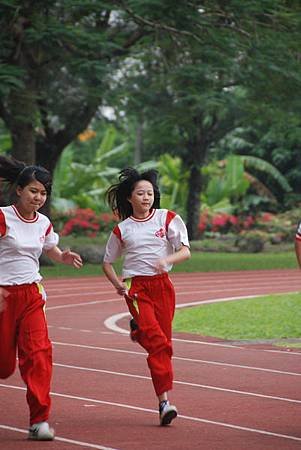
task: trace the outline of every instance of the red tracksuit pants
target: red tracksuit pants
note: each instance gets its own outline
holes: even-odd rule
[[[27,400],[30,412],[30,425],[43,421],[47,421],[49,415],[50,405],[50,386],[52,371],[52,349],[48,334],[46,321],[44,311],[45,302],[40,294],[38,285],[34,283],[15,286],[2,286],[10,294],[5,298],[6,305],[5,309],[0,313],[0,378],[6,378],[13,374],[16,366],[16,353],[18,350],[19,367],[21,375],[27,387]]]
[[[158,396],[167,391],[172,390],[173,376],[173,371],[171,359],[173,354],[171,341],[172,333],[172,321],[174,316],[175,306],[175,291],[167,273],[153,276],[137,276],[131,279],[131,285],[126,299],[129,310],[137,323],[139,328],[137,335],[138,343],[148,352],[148,356],[147,360],[151,375],[155,391]]]

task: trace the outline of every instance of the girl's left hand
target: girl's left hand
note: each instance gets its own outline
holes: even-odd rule
[[[83,263],[80,255],[67,249],[62,252],[62,262],[69,265],[73,265],[74,267],[79,269],[80,268],[82,267]]]
[[[156,269],[158,273],[162,273],[167,272],[167,261],[163,258],[162,258],[158,260],[156,265]]]

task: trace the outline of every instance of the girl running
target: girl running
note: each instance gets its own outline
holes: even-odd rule
[[[0,208],[0,366],[0,378],[6,378],[13,374],[16,364],[16,354],[18,350],[18,362],[21,375],[27,387],[27,398],[30,414],[30,425],[28,438],[32,440],[54,440],[54,430],[49,427],[48,420],[50,405],[50,386],[52,371],[52,350],[51,343],[48,337],[47,325],[44,312],[46,296],[45,292],[40,282],[42,278],[39,272],[39,258],[43,250],[53,261],[71,265],[77,268],[82,267],[82,261],[79,255],[68,250],[62,251],[57,247],[58,236],[54,231],[49,219],[38,211],[44,204],[51,191],[51,176],[47,170],[39,166],[28,166],[18,161],[0,155],[0,179],[16,190],[16,203]]]
[[[131,321],[131,327],[135,334],[135,338],[148,354],[147,360],[156,394],[159,402],[159,413],[160,425],[164,426],[169,424],[177,415],[177,408],[168,402],[168,393],[172,388],[173,379],[172,356],[172,324],[175,308],[175,291],[168,274],[174,263],[182,262],[190,257],[189,245],[186,227],[180,216],[173,212],[165,209],[160,209],[160,194],[157,184],[157,171],[151,170],[140,174],[135,169],[129,168],[121,171],[118,183],[110,187],[107,192],[107,199],[112,209],[122,220],[113,230],[107,242],[103,265],[104,272],[119,294],[125,297],[130,312],[133,317]],[[124,255],[124,260],[121,280],[117,275],[112,265],[120,255]]]

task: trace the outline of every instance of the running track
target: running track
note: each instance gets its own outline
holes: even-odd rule
[[[128,320],[126,306],[103,277],[91,278],[46,280],[44,284],[48,293],[47,317],[54,348],[54,374],[52,386],[52,409],[51,422],[56,430],[56,440],[48,443],[26,441],[28,415],[24,388],[18,370],[9,380],[0,380],[0,450],[52,449],[65,450],[74,449],[163,450],[290,450],[301,449],[301,350],[290,351],[266,346],[234,344],[192,335],[174,334],[174,359],[175,381],[171,399],[178,407],[179,416],[170,427],[158,427],[157,403],[151,383],[143,349],[129,340],[127,329]],[[231,301],[236,298],[276,292],[290,292],[301,291],[301,273],[297,270],[278,271],[176,274],[171,275],[177,292],[177,306],[220,299]]]

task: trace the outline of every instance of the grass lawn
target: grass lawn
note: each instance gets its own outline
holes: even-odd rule
[[[192,252],[192,257],[183,263],[174,266],[173,272],[204,272],[250,270],[287,269],[298,268],[293,250],[279,253],[254,253],[250,254],[234,253],[214,253]],[[69,266],[59,264],[54,266],[42,266],[41,270],[43,277],[77,276],[96,275],[103,275],[101,264],[85,264],[82,269],[76,270]],[[115,267],[119,272],[121,267],[121,262],[118,262]]]
[[[301,337],[301,293],[296,293],[292,294],[287,294],[264,296],[252,299],[247,299],[228,302],[224,302],[182,309],[176,311],[173,327],[174,331],[181,331],[216,337],[229,340],[272,340],[297,339]],[[301,338],[300,342],[292,345],[301,347]]]

